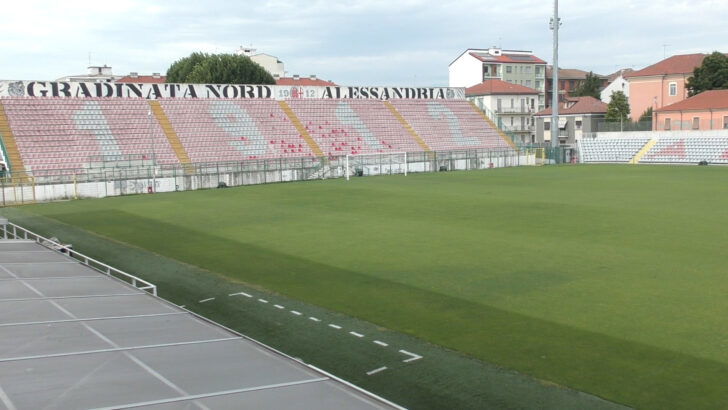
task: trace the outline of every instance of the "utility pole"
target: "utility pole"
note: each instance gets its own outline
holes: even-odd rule
[[[558,35],[560,23],[560,19],[558,16],[558,0],[554,0],[554,13],[550,24],[553,31],[553,54],[552,77],[552,101],[551,138],[551,147],[559,147],[559,101],[558,50],[558,43],[559,39]]]

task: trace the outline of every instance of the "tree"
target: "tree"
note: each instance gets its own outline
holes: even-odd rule
[[[652,121],[653,113],[653,109],[654,108],[650,107],[646,109],[641,116],[640,115],[639,122],[641,122]]]
[[[690,96],[696,95],[704,91],[718,89],[728,89],[728,56],[716,51],[705,57],[701,65],[695,68],[692,76],[688,78],[686,85],[689,91]]]
[[[621,91],[616,91],[612,93],[610,101],[607,108],[606,120],[612,122],[624,122],[628,121],[628,117],[630,113],[630,109],[628,101],[626,95]]]
[[[173,63],[167,71],[167,83],[196,83],[219,84],[275,84],[273,77],[262,67],[246,56],[229,54],[210,54],[196,52]]]
[[[572,92],[572,96],[576,97],[585,96],[590,96],[599,99],[602,86],[602,79],[598,76],[593,73],[594,72],[589,72],[586,76],[585,80]]]

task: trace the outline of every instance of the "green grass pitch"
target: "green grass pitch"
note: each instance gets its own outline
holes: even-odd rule
[[[216,273],[222,277],[391,329],[496,365],[632,407],[645,408],[728,408],[728,167],[604,166],[511,167],[497,170],[331,180],[43,204],[4,211],[7,216],[46,217]]]

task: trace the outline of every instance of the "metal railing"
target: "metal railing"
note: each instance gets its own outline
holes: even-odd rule
[[[2,239],[9,239],[31,240],[43,246],[79,262],[101,273],[127,283],[140,290],[143,290],[157,297],[157,287],[153,284],[135,276],[103,263],[74,250],[71,246],[62,244],[28,230],[15,224],[9,222],[2,226]]]
[[[499,107],[494,111],[498,114],[532,114],[536,111],[527,106],[515,106],[513,107]]]
[[[513,126],[506,125],[502,125],[498,128],[506,132],[530,132],[534,131],[535,127],[531,125],[511,125]]]

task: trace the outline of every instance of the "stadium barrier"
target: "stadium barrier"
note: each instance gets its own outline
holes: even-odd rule
[[[0,179],[1,206],[70,199],[91,198],[160,192],[171,192],[248,185],[346,177],[346,156],[332,157],[310,157],[265,159],[237,162],[178,165],[151,164],[70,170],[45,170],[20,179],[4,178]],[[472,170],[530,165],[536,165],[535,150],[495,150],[472,149],[459,151],[415,152],[403,156],[399,153],[385,153],[378,155],[368,155],[365,162],[355,162],[357,169],[350,169],[350,174],[366,176],[403,174],[406,168],[408,173]],[[406,157],[406,163],[402,162],[402,157]]]
[[[157,297],[157,289],[155,285],[142,279],[96,260],[74,250],[71,245],[65,245],[57,242],[57,240],[49,239],[10,222],[4,218],[0,218],[1,238],[7,240],[26,240],[33,241],[83,264],[99,272],[127,283],[140,290],[150,293]]]

